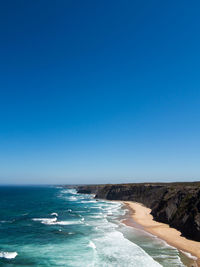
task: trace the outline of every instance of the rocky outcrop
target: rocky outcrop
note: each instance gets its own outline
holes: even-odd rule
[[[96,198],[101,198],[111,200],[119,200],[139,202],[152,209],[151,213],[156,221],[166,223],[180,231],[184,237],[194,240],[200,241],[200,183],[195,182],[193,183],[171,183],[161,184],[157,183],[133,184],[100,185],[84,185],[76,187],[79,193],[92,193],[96,195]]]

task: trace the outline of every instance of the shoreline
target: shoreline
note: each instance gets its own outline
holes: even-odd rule
[[[171,228],[169,225],[155,221],[150,213],[151,209],[144,206],[143,204],[129,201],[123,201],[124,204],[128,207],[131,212],[130,216],[138,227],[161,239],[165,241],[170,245],[176,248],[187,257],[189,257],[192,261],[192,258],[194,262],[192,266],[196,267],[195,266],[195,265],[200,267],[200,242],[190,240],[183,237],[179,231],[174,228]],[[126,220],[125,219],[124,223],[129,226],[133,226],[134,228],[134,223],[130,223]],[[191,254],[191,258],[187,253]]]

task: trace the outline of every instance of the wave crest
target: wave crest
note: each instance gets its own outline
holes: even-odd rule
[[[42,223],[42,224],[51,225],[68,225],[79,224],[83,223],[82,220],[72,221],[57,221],[57,220],[56,216],[55,218],[35,218],[31,219],[34,221],[38,221]]]
[[[0,258],[13,259],[19,254],[16,252],[6,252],[0,251]]]

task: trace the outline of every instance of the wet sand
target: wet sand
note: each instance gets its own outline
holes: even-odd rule
[[[154,221],[153,217],[150,213],[151,211],[152,210],[148,208],[139,203],[127,201],[126,202],[122,202],[127,205],[131,211],[132,211],[131,216],[135,222],[145,230],[150,233],[164,240],[170,245],[175,247],[184,253],[189,253],[193,256],[195,260],[193,264],[190,266],[195,266],[195,265],[200,267],[200,242],[189,240],[184,237],[182,237],[180,232],[166,224]],[[124,222],[130,226],[132,225],[128,222],[128,221]]]

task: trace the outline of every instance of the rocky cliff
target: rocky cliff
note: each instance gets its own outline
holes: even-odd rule
[[[171,183],[161,184],[157,183],[133,184],[100,185],[87,185],[77,186],[78,193],[92,193],[96,195],[96,198],[101,198],[111,200],[122,200],[139,202],[152,209],[151,213],[156,221],[166,223],[180,231],[184,237],[194,240],[200,241],[200,182],[195,182],[193,183]]]

